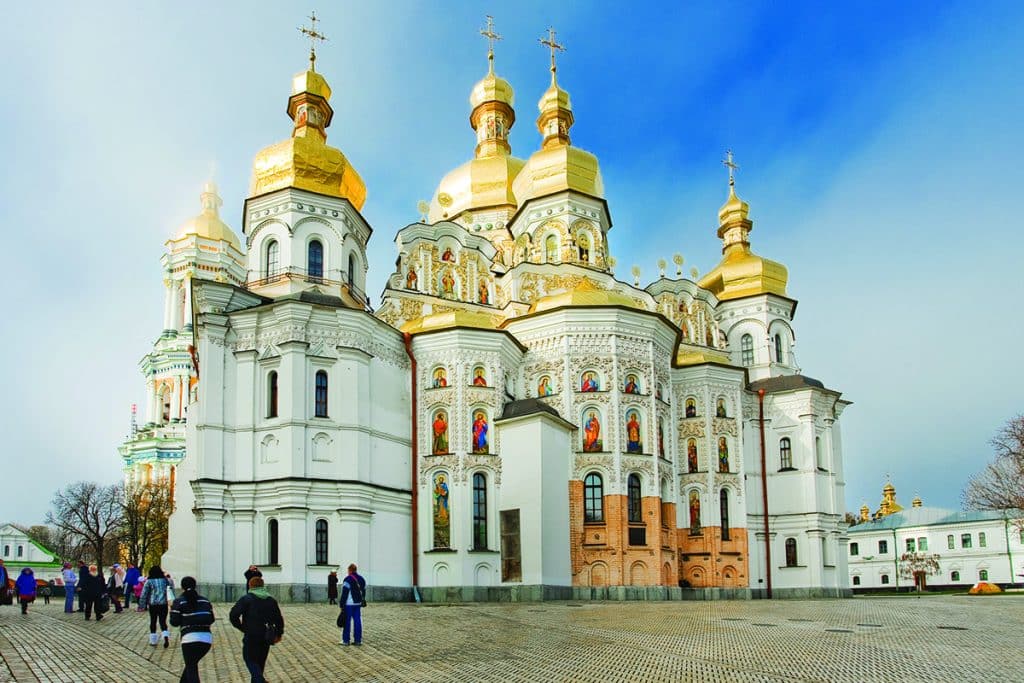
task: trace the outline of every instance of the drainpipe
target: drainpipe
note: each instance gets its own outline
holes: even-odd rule
[[[763,524],[765,539],[766,577],[766,594],[768,599],[772,599],[771,543],[769,532],[767,476],[766,461],[766,447],[764,425],[764,410],[763,406],[765,391],[762,387],[758,390],[759,410],[760,451],[762,482]]]
[[[412,532],[411,536],[412,546],[412,587],[415,602],[420,602],[420,595],[418,589],[418,574],[419,568],[418,545],[418,409],[417,362],[412,350],[412,335],[404,332],[403,339],[406,352],[410,360],[411,392],[411,439],[412,443],[411,454],[411,516]]]
[[[897,592],[899,592],[899,580],[900,576],[899,569],[899,549],[897,541],[897,537],[895,528],[892,529],[893,543],[894,565],[894,572]]]

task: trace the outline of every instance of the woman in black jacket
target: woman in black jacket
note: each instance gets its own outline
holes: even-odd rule
[[[282,639],[284,631],[284,621],[277,603],[266,591],[262,577],[253,577],[248,582],[249,592],[242,596],[230,611],[229,618],[232,626],[244,633],[242,654],[246,666],[250,673],[252,683],[266,683],[263,674],[270,647]]]
[[[174,601],[170,613],[170,622],[172,626],[180,626],[182,651],[185,667],[180,679],[180,683],[200,683],[198,663],[211,650],[212,642],[210,627],[215,619],[211,603],[204,597],[198,594],[196,580],[188,575],[182,579],[181,584],[184,593]]]

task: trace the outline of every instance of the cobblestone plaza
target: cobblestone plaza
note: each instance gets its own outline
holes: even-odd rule
[[[427,605],[371,604],[364,612],[364,647],[341,647],[335,626],[336,608],[324,605],[283,605],[287,631],[283,643],[272,650],[267,671],[268,681],[629,681],[1024,681],[1022,642],[1024,596],[929,596],[803,601],[632,602]],[[26,617],[11,607],[0,609],[0,682],[178,681],[182,660],[175,632],[170,649],[147,646],[147,616],[133,611],[106,617],[101,623],[85,622],[81,614],[64,615],[61,601],[35,605]],[[215,647],[200,665],[203,681],[248,681],[240,656],[240,638],[226,620],[229,605],[216,605]]]

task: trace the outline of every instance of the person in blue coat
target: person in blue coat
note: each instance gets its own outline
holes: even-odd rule
[[[22,614],[27,614],[29,604],[35,600],[37,584],[33,572],[30,568],[27,567],[22,569],[21,573],[16,581],[16,591],[18,595]]]
[[[129,606],[130,600],[134,594],[135,586],[138,584],[141,577],[141,572],[133,563],[129,563],[124,580],[125,609]]]
[[[342,611],[338,619],[338,626],[342,627],[342,645],[350,645],[350,635],[354,636],[353,641],[354,645],[360,646],[362,642],[361,608],[366,606],[365,596],[366,584],[364,578],[359,575],[355,564],[349,564],[348,569],[348,574],[342,582],[342,589],[340,600]],[[354,634],[350,632],[354,625]]]

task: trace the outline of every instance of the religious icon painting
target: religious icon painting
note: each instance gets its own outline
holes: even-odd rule
[[[473,371],[472,385],[484,387],[488,386],[485,374],[485,369],[481,366],[476,366]]]
[[[473,413],[472,436],[472,450],[474,454],[487,454],[489,451],[488,438],[488,432],[489,428],[486,414],[483,410],[478,410]]]
[[[718,397],[716,405],[716,417],[723,418],[727,417],[727,413],[726,409],[725,400],[723,397]]]
[[[539,378],[537,389],[537,393],[538,397],[542,397],[551,396],[554,392],[551,379],[549,375],[544,375]]]
[[[601,452],[603,449],[603,442],[601,436],[601,425],[600,418],[596,409],[589,409],[584,411],[583,430],[583,448],[584,452]]]
[[[685,406],[685,417],[690,418],[697,416],[697,412],[695,399],[691,397],[686,399]]]
[[[599,391],[599,383],[595,372],[591,371],[588,371],[583,373],[581,380],[581,392],[594,392]]]
[[[624,392],[630,394],[639,394],[640,392],[639,383],[636,374],[628,374],[625,381]]]
[[[640,416],[638,411],[634,409],[627,412],[626,417],[626,434],[627,436],[626,449],[628,453],[643,453]]]
[[[433,480],[433,516],[434,548],[450,548],[450,519],[449,488],[446,473],[435,473]]]
[[[432,423],[432,453],[436,455],[449,453],[448,426],[448,418],[447,413],[443,410],[438,410],[434,415]]]
[[[448,386],[447,375],[445,368],[439,367],[434,370],[432,384],[432,388],[443,388]]]
[[[702,525],[701,522],[701,505],[699,492],[695,489],[691,489],[688,498],[690,517],[690,534],[700,534]]]
[[[729,457],[727,441],[725,437],[720,437],[718,443],[719,467],[719,472],[726,473],[730,471],[729,464]]]
[[[693,473],[698,471],[698,456],[696,440],[694,439],[689,439],[687,445],[687,452],[688,472]]]

